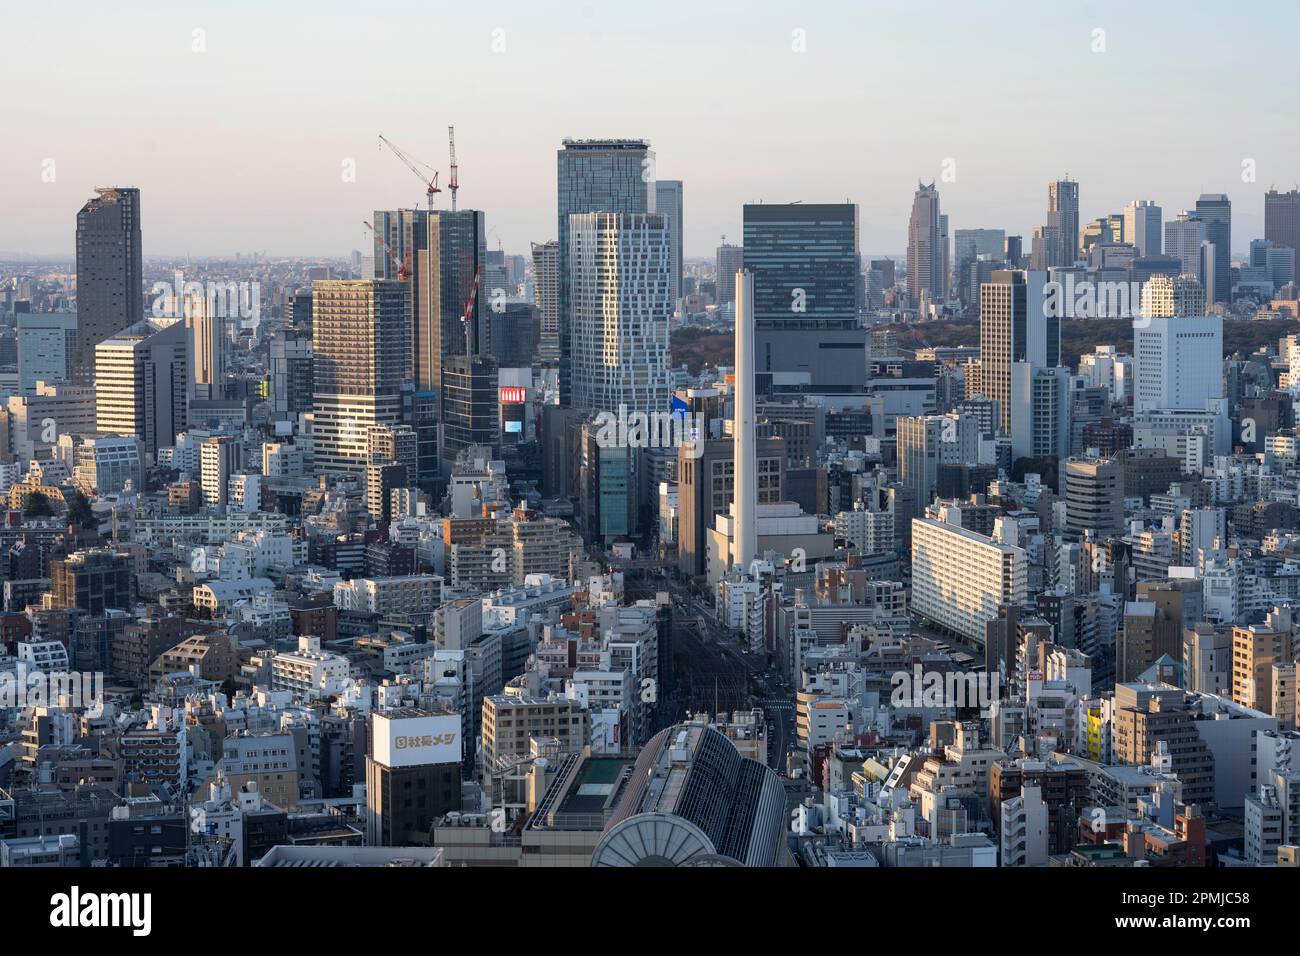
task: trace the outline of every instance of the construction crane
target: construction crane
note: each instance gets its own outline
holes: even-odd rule
[[[451,196],[451,210],[456,212],[457,206],[458,176],[458,166],[456,158],[454,131],[454,126],[449,126],[450,168],[449,189]]]
[[[363,224],[382,246],[390,261],[397,269],[397,277],[403,281],[407,280],[411,274],[409,263],[409,252],[405,260],[401,260],[371,223],[363,220]]]
[[[471,335],[473,330],[472,321],[472,314],[476,300],[479,283],[482,273],[481,265],[476,271],[461,319],[465,336],[466,348],[466,355],[471,356],[475,354],[475,349],[471,340]]]
[[[441,191],[438,186],[438,172],[428,165],[419,160],[409,156],[381,134],[379,138],[381,145],[386,146],[415,174],[426,187],[426,201],[428,210],[432,211],[435,194]],[[428,173],[432,173],[432,177],[428,178]]]

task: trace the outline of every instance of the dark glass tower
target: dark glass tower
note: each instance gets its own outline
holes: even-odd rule
[[[140,218],[140,191],[136,188],[113,187],[96,189],[97,197],[86,202],[78,213],[76,242],[78,327],[75,335],[73,352],[68,361],[72,382],[86,386],[93,382],[96,344],[145,319]]]
[[[753,272],[756,364],[758,376],[781,372],[806,373],[811,377],[807,389],[814,392],[861,392],[866,380],[865,334],[858,317],[857,285],[860,261],[858,247],[858,213],[856,204],[752,204],[743,206],[744,268]]]
[[[1231,293],[1231,202],[1225,194],[1202,194],[1196,202],[1196,218],[1205,224],[1206,238],[1214,246],[1213,265],[1213,297],[1206,300],[1214,302],[1229,302]]]

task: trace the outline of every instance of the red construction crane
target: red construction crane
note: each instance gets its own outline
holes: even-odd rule
[[[481,265],[476,271],[461,319],[465,335],[467,355],[474,355],[476,350],[470,339],[472,331],[472,315],[482,270]]]
[[[456,158],[454,134],[454,126],[449,126],[450,168],[450,174],[449,189],[451,196],[451,208],[453,212],[457,209],[458,173],[458,166]]]
[[[433,210],[434,194],[441,191],[438,186],[438,172],[426,163],[409,156],[381,134],[379,138],[381,145],[386,146],[415,174],[426,187],[426,203],[429,210]],[[433,177],[428,178],[431,172]]]
[[[363,220],[363,224],[379,242],[393,265],[397,267],[397,277],[403,281],[407,280],[411,274],[409,264],[410,256],[408,252],[405,260],[401,260],[369,221]]]

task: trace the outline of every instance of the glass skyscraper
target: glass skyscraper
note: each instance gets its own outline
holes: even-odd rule
[[[128,327],[144,320],[144,307],[139,188],[96,188],[98,196],[86,202],[77,215],[76,239],[77,301],[77,326],[68,363],[70,378],[75,384],[88,385],[93,381],[96,345]]]
[[[1206,298],[1213,302],[1229,302],[1231,294],[1231,202],[1225,194],[1201,194],[1196,203],[1196,218],[1205,224],[1206,240],[1214,245],[1212,287],[1206,289],[1212,294]],[[1207,276],[1207,288],[1211,277]]]
[[[590,212],[641,213],[655,212],[655,185],[654,154],[644,140],[566,140],[557,154],[557,221],[559,248],[559,335],[561,352],[559,370],[561,404],[570,404],[572,388],[572,362],[569,243],[570,215]]]
[[[743,210],[744,268],[753,272],[756,368],[760,377],[768,373],[800,373],[806,376],[806,390],[817,392],[861,392],[866,380],[865,333],[858,318],[858,278],[860,267],[858,244],[858,210],[855,204],[746,204]]]

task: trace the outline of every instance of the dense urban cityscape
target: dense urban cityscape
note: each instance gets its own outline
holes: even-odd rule
[[[328,206],[365,240],[326,256],[161,254],[148,181],[89,180],[57,218],[68,254],[0,253],[0,867],[7,870],[728,867],[798,869],[1252,870],[1300,867],[1300,188],[1257,180],[1255,162],[1196,170],[1210,186],[1198,195],[1122,174],[1131,202],[1100,206],[1083,175],[1033,182],[1042,211],[1031,230],[945,211],[952,159],[919,171],[896,253],[865,247],[862,208],[805,185],[806,200],[739,202],[713,248],[691,243],[692,181],[660,177],[679,163],[647,137],[607,135],[636,124],[634,111],[613,124],[554,130],[550,232],[510,249],[488,181],[459,196],[465,127],[372,138],[375,159],[404,181],[409,204]],[[51,925],[106,926],[71,878]]]

